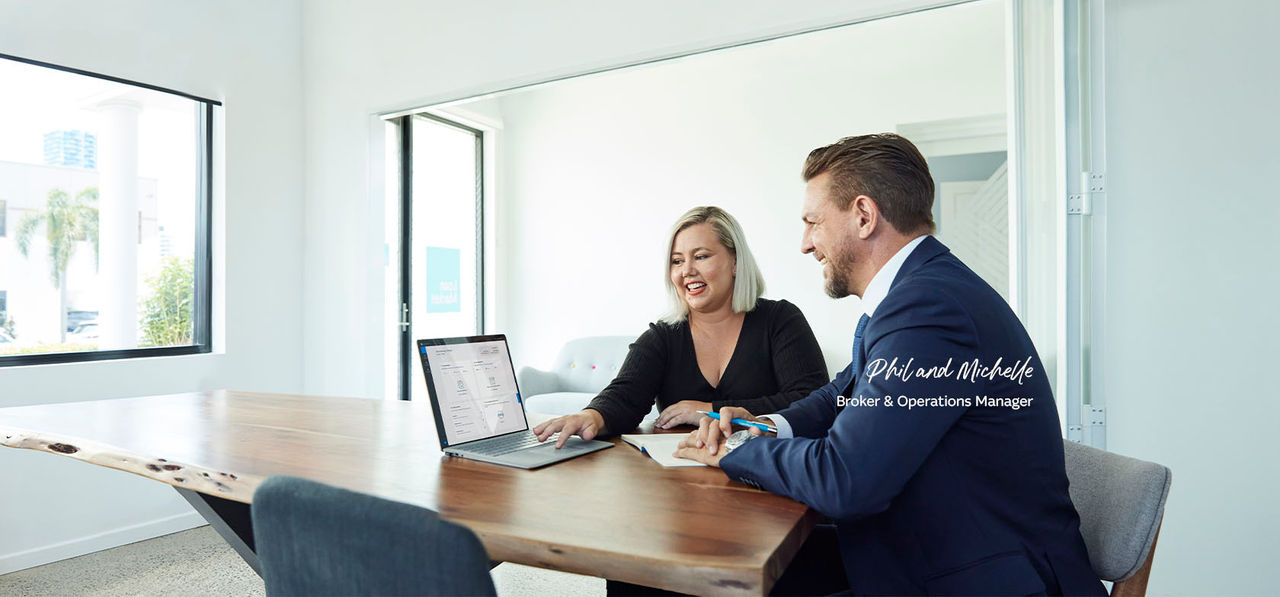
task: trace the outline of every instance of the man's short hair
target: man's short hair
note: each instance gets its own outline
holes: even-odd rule
[[[857,195],[866,195],[874,200],[884,218],[898,231],[905,234],[934,232],[935,228],[932,213],[935,186],[925,158],[908,139],[892,133],[875,134],[846,137],[833,144],[813,150],[806,159],[802,174],[806,182],[824,173],[831,172],[830,198],[841,211],[847,211]]]

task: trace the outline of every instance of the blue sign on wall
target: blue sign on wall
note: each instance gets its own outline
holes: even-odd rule
[[[426,247],[426,290],[427,294],[426,311],[430,313],[452,313],[461,311],[460,294],[460,250],[450,248]]]

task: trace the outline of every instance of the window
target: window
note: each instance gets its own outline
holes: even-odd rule
[[[199,353],[210,351],[210,207],[213,110],[221,103],[149,85],[0,54],[0,78],[11,91],[0,98],[0,197],[0,287],[16,291],[14,301],[3,300],[4,330],[11,340],[0,346],[0,366]]]

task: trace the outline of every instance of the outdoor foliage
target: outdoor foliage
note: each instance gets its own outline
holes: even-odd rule
[[[0,312],[0,330],[2,330],[12,337],[16,337],[15,330],[15,323],[13,318],[4,312]]]
[[[141,322],[144,346],[163,346],[186,345],[192,343],[194,303],[194,260],[172,257],[166,260],[160,272],[147,280],[152,294],[145,300]]]
[[[45,209],[25,215],[18,225],[16,236],[19,251],[25,257],[29,256],[30,245],[40,224],[45,224],[46,239],[49,246],[50,272],[51,280],[55,287],[61,287],[68,264],[75,251],[77,241],[89,240],[97,256],[99,242],[98,210],[96,206],[98,198],[98,188],[90,188],[83,190],[73,198],[64,191],[55,188],[48,192]]]
[[[67,343],[47,344],[5,348],[12,345],[0,345],[0,355],[8,356],[38,354],[60,353],[73,352],[88,352],[95,351],[99,348],[97,344],[68,342]]]
[[[95,254],[95,265],[97,264],[99,245],[99,212],[96,206],[99,195],[97,187],[84,189],[73,198],[66,192],[56,188],[48,192],[45,209],[25,215],[19,223],[16,233],[17,246],[22,255],[29,258],[30,249],[37,230],[43,225],[48,245],[51,281],[60,291],[60,333],[65,341],[66,335],[67,290],[65,281],[66,271],[79,241],[90,241]]]

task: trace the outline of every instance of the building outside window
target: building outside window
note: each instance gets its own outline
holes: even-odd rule
[[[44,164],[79,167],[95,170],[97,150],[96,136],[81,130],[60,130],[44,133]]]

